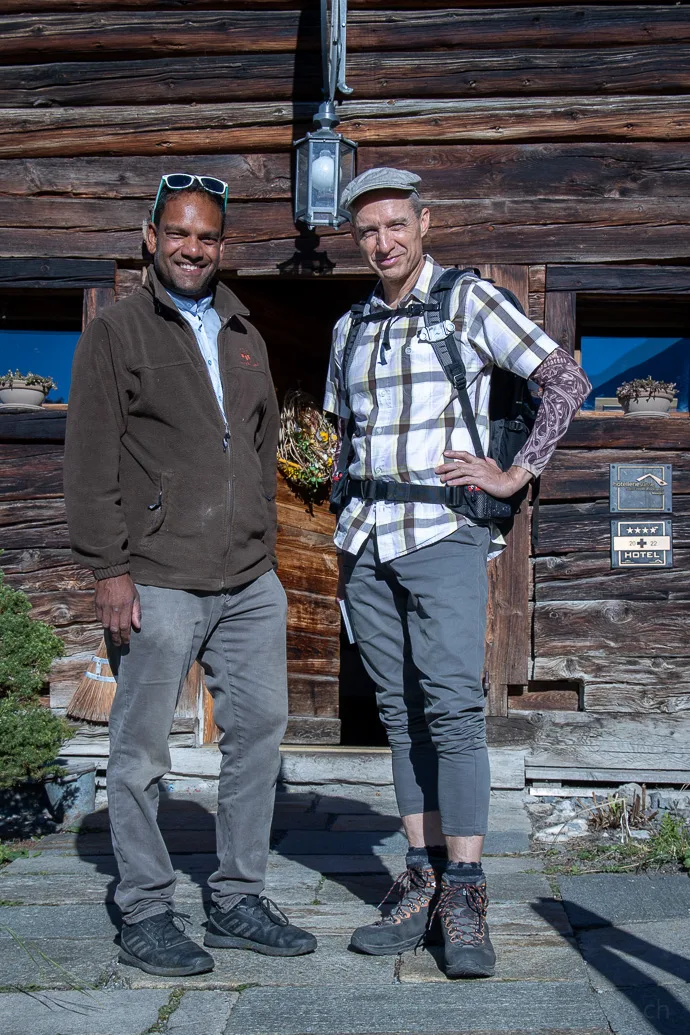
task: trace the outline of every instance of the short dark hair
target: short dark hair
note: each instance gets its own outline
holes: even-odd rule
[[[217,205],[222,217],[221,229],[224,229],[225,223],[225,213],[224,200],[222,195],[214,193],[205,189],[198,183],[193,183],[188,187],[172,189],[165,185],[162,187],[155,211],[151,211],[150,220],[157,229],[160,225],[161,217],[167,203],[172,197],[187,194],[201,195],[212,200]]]

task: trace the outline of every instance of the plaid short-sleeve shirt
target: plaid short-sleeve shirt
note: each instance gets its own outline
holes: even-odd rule
[[[347,393],[342,382],[341,360],[350,325],[350,313],[341,318],[335,327],[323,409],[344,418],[354,417],[353,456],[348,472],[353,479],[395,481],[437,486],[442,484],[434,470],[443,460],[444,449],[474,452],[456,392],[443,371],[430,344],[418,340],[418,332],[424,325],[424,317],[399,316],[369,324],[350,360]],[[467,371],[468,389],[484,449],[488,449],[490,376],[494,363],[527,379],[558,346],[540,328],[510,304],[492,284],[478,280],[467,293],[460,348]],[[372,530],[376,530],[379,557],[385,562],[448,536],[469,520],[441,504],[368,501],[352,498],[340,514],[334,544],[343,551],[357,553]],[[431,287],[443,269],[428,255],[415,287],[399,305],[428,301]],[[504,542],[498,533],[492,534],[492,556],[499,552]],[[457,284],[451,302],[451,313],[457,313],[460,289]],[[371,305],[384,311],[389,308],[381,298],[374,296]]]

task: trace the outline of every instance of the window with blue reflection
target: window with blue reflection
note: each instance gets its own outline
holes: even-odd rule
[[[671,334],[664,336],[634,336],[629,334],[611,335],[582,334],[580,339],[581,363],[594,388],[583,405],[584,410],[621,410],[616,398],[616,390],[622,383],[633,379],[651,377],[658,380],[676,383],[678,395],[678,410],[687,412],[690,376],[690,338]]]
[[[52,390],[45,400],[50,403],[68,403],[73,355],[81,332],[69,330],[48,330],[0,329],[0,375],[17,368],[23,375],[30,371],[35,374],[52,378],[57,385],[57,389]]]

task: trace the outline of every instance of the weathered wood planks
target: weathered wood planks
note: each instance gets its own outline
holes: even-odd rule
[[[558,450],[542,476],[540,494],[542,500],[609,498],[610,463],[653,463],[674,465],[673,478],[673,496],[690,493],[690,454],[683,452],[668,452],[644,447],[641,443],[637,450],[618,450],[610,449],[587,452],[575,449]]]
[[[362,170],[384,164],[415,169],[423,176],[424,195],[431,200],[456,199],[570,198],[580,200],[690,197],[690,154],[685,146],[673,143],[561,143],[436,144],[433,149],[411,145],[403,147],[360,146],[357,166]],[[0,195],[15,197],[50,195],[103,199],[139,198],[151,201],[163,172],[169,171],[169,158],[156,155],[126,157],[0,159]],[[186,171],[219,175],[228,182],[231,200],[289,200],[291,195],[290,160],[286,153],[248,154],[179,155],[174,160]],[[657,268],[557,267],[549,268],[549,287],[562,290],[576,290],[588,274],[587,290],[595,290],[598,283],[626,286],[639,291],[643,283],[663,290],[659,279],[670,275],[657,270],[645,281],[646,273]],[[686,275],[682,267],[675,267],[677,281]]]
[[[637,651],[646,656],[690,656],[690,642],[684,632],[687,621],[687,604],[682,601],[617,600],[558,601],[536,602],[534,609],[534,637],[535,653],[542,655],[584,654],[611,650],[624,654]]]
[[[566,555],[576,552],[610,551],[610,528],[608,494],[601,492],[607,499],[585,502],[568,502],[542,505],[539,515],[539,537],[537,548],[537,555]],[[674,499],[674,545],[676,549],[690,547],[690,501],[684,496]]]
[[[440,51],[430,63],[425,50],[351,54],[347,66],[347,81],[359,98],[470,97],[497,96],[629,94],[684,93],[690,85],[690,46],[666,44],[659,46],[578,49],[546,48],[469,51]],[[0,67],[0,107],[6,107],[205,103],[240,100],[280,100],[288,96],[307,102],[320,93],[322,74],[319,54],[289,53],[186,56],[122,61],[76,61]]]
[[[674,569],[611,569],[609,551],[585,553],[572,552],[555,556],[537,558],[534,565],[535,599],[540,602],[555,600],[592,600],[615,599],[650,600],[690,600],[690,551],[675,548],[674,553]]]
[[[578,414],[560,444],[559,448],[576,448],[603,449],[620,448],[635,449],[641,444],[647,449],[652,443],[655,449],[668,450],[690,450],[690,420],[687,414],[680,414],[661,421],[657,418],[643,416],[625,417],[620,414],[601,415],[591,412]]]
[[[343,131],[361,143],[395,145],[432,143],[605,139],[627,141],[639,139],[666,141],[690,139],[690,102],[685,96],[622,96],[605,100],[590,97],[435,100],[345,101],[340,110]],[[293,141],[308,125],[317,106],[303,102],[249,102],[245,103],[178,105],[30,109],[0,108],[0,158],[108,154],[120,155],[210,153],[226,151],[290,149]]]
[[[263,11],[159,12],[153,20],[147,12],[57,13],[24,16],[6,15],[0,18],[0,56],[6,60],[54,60],[69,52],[71,56],[144,53],[162,55],[179,53],[218,54],[319,50],[320,38],[317,11],[273,11],[269,21]],[[641,39],[657,42],[677,43],[690,40],[690,28],[683,7],[670,4],[656,6],[614,5],[576,8],[550,7],[511,9],[403,11],[355,10],[350,15],[348,26],[348,47],[353,54],[360,50],[385,51],[395,50],[494,47],[498,38],[508,46],[564,47],[638,44]]]

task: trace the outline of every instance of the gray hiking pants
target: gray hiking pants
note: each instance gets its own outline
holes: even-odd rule
[[[280,764],[279,746],[287,724],[286,640],[286,595],[274,571],[270,571],[248,584],[218,593],[200,593],[138,585],[142,609],[142,630],[133,631],[129,648],[109,648],[110,662],[118,682],[110,719],[110,754],[107,783],[112,840],[121,878],[114,898],[126,923],[138,922],[173,905],[175,874],[157,823],[159,781],[170,769],[168,742],[176,704],[189,669],[197,656],[205,669],[207,686],[214,699],[214,720],[221,730],[221,764],[216,825],[218,868],[209,879],[213,899],[220,908],[228,908],[239,895],[263,892],[276,785]]]
[[[486,741],[482,679],[486,620],[488,529],[466,525],[442,540],[382,564],[377,556],[375,532],[370,536],[358,555],[344,554],[346,597],[354,633],[365,667],[377,685],[378,711],[390,742],[397,802],[402,816],[440,810],[443,833],[451,837],[486,834],[490,791],[490,775]]]

